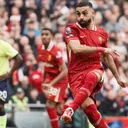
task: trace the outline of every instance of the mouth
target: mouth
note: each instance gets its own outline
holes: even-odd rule
[[[83,24],[87,23],[87,21],[80,21],[81,24]]]
[[[43,43],[47,42],[46,39],[43,39],[42,41]]]

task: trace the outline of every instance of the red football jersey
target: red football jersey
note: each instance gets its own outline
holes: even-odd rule
[[[77,23],[73,24],[68,24],[65,30],[64,34],[64,38],[66,42],[66,44],[68,44],[70,40],[79,40],[82,45],[92,46],[97,47],[107,47],[107,44],[108,34],[104,29],[97,26],[93,26],[92,30],[80,27],[81,26]],[[79,54],[79,55],[74,53],[69,49],[68,48],[69,62],[69,73],[76,73],[87,69],[96,68],[103,68],[101,64],[101,53],[96,53],[88,55],[83,55]]]
[[[38,53],[38,61],[42,61],[46,63],[45,70],[46,72],[54,76],[53,77],[57,76],[60,72],[59,67],[59,66],[64,63],[63,59],[62,58],[62,53],[60,49],[54,44],[51,42],[50,43],[50,44],[48,48],[49,49],[45,49],[43,44],[40,44],[37,49]]]

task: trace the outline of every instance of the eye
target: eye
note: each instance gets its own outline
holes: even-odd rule
[[[77,12],[77,14],[76,12],[77,16],[80,16],[80,13]]]
[[[84,12],[82,13],[84,16],[88,14],[87,12]]]

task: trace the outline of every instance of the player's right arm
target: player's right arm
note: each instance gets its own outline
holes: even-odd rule
[[[64,35],[64,37],[67,44],[67,47],[68,45],[70,49],[76,54],[86,54],[84,55],[92,54],[98,52],[104,53],[105,52],[111,54],[113,56],[115,56],[115,51],[110,49],[101,47],[97,47],[87,46],[80,43],[78,35],[77,29],[75,28],[71,25],[69,25],[68,27],[67,25]]]
[[[47,73],[44,69],[43,75],[43,79],[42,77],[43,81],[42,83],[45,83]]]
[[[68,43],[68,45],[72,51],[76,54],[85,54],[86,55],[95,53],[99,50],[98,49],[97,47],[92,47],[84,45],[81,45],[79,40],[73,40],[71,39]],[[103,48],[98,52],[103,52],[104,50],[104,48]]]

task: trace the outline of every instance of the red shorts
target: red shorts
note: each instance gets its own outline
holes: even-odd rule
[[[56,102],[62,102],[67,98],[66,94],[66,90],[68,86],[68,79],[66,78],[62,80],[58,83],[53,86],[53,87],[49,89],[49,93],[46,97],[46,98]],[[52,80],[50,78],[47,78],[46,83],[48,83]]]
[[[77,74],[71,75],[69,75],[69,81],[70,89],[74,97],[76,97],[74,96],[78,93],[79,89],[84,85],[82,84],[86,82],[85,81],[86,77],[89,72],[93,72],[94,71],[99,73],[102,77],[103,78],[103,73],[104,73],[103,69],[92,69],[94,70],[90,69],[85,71],[84,71]],[[90,96],[94,101],[95,103],[96,101],[94,97],[94,95],[98,92],[99,92],[102,87],[103,83],[103,79],[96,85],[96,88],[95,86]],[[88,87],[87,89],[89,90]]]

